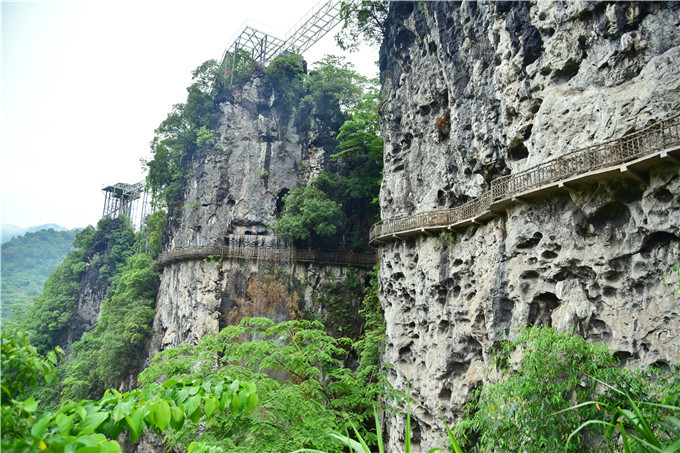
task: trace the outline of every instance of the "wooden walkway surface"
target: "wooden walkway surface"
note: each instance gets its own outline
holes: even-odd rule
[[[680,162],[680,115],[676,114],[649,127],[621,138],[574,151],[515,174],[504,176],[492,181],[490,189],[480,196],[462,205],[449,209],[432,211],[384,220],[372,226],[369,238],[371,244],[376,245],[418,234],[432,234],[477,223],[504,212],[509,205],[522,199],[534,197],[553,190],[566,189],[579,182],[599,179],[627,173],[634,177],[665,161]]]
[[[198,260],[203,259],[210,260],[233,259],[287,263],[312,263],[343,266],[371,267],[377,264],[377,258],[375,254],[335,253],[305,250],[299,250],[295,248],[275,248],[251,246],[231,246],[207,245],[205,246],[191,246],[178,248],[160,255],[157,261],[158,266],[163,267],[175,262],[187,260]]]

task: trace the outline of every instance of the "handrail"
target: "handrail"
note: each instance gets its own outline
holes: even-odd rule
[[[515,174],[500,177],[492,181],[489,189],[480,196],[454,208],[426,212],[384,220],[373,225],[369,234],[369,243],[379,242],[383,238],[397,237],[402,233],[427,229],[431,227],[445,227],[476,218],[490,212],[492,204],[511,199],[520,194],[526,194],[551,184],[593,171],[616,166],[680,144],[680,113],[670,117],[641,130],[619,138],[573,151]]]
[[[174,249],[159,256],[157,262],[158,266],[163,267],[173,262],[195,259],[241,259],[286,262],[304,262],[348,266],[371,267],[377,264],[377,255],[360,254],[349,252],[323,252],[311,250],[299,250],[293,247],[285,248],[276,248],[238,245],[233,246],[207,245],[205,246],[189,246]]]

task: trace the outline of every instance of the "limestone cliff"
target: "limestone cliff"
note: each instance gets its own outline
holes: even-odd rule
[[[211,149],[193,158],[182,206],[171,212],[164,242],[164,252],[191,246],[257,247],[271,252],[287,248],[289,244],[274,236],[273,223],[283,206],[283,197],[292,190],[307,184],[329,165],[328,156],[335,151],[337,132],[344,119],[339,111],[314,111],[303,119],[295,115],[291,106],[282,105],[279,94],[268,85],[260,72],[242,87],[234,86],[227,100],[220,105],[219,139]],[[303,317],[333,318],[332,309],[315,297],[330,283],[356,278],[363,283],[365,273],[354,274],[345,267],[297,263],[285,258],[276,260],[206,258],[180,261],[164,266],[157,302],[152,353],[186,342],[195,343],[205,334],[237,322],[244,316],[266,316],[278,321]],[[344,320],[336,319],[327,326],[333,332],[346,334],[356,326],[357,319]],[[355,294],[347,300],[356,315],[359,298]]]
[[[680,75],[676,69],[680,53],[680,8],[673,3],[539,2],[391,2],[386,35],[380,54],[382,90],[381,126],[385,142],[385,166],[381,197],[382,219],[456,206],[485,192],[494,178],[522,170],[577,148],[616,138],[680,111]],[[622,176],[581,185],[510,206],[494,220],[438,237],[421,236],[380,245],[380,294],[388,327],[384,360],[396,366],[389,370],[391,383],[403,390],[408,382],[417,405],[412,416],[417,451],[445,444],[446,434],[438,413],[455,422],[471,390],[482,383],[482,371],[496,342],[516,326],[543,324],[574,330],[592,340],[606,342],[619,358],[634,364],[672,366],[680,360],[680,302],[663,282],[664,273],[680,256],[680,166],[671,163],[634,177]],[[403,440],[404,418],[397,416],[387,420],[390,449],[398,451]]]

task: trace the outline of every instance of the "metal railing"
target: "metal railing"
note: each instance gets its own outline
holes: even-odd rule
[[[656,123],[640,131],[626,135],[619,139],[609,141],[573,151],[518,173],[501,177],[492,181],[489,190],[480,196],[464,204],[450,209],[433,211],[385,220],[373,225],[370,231],[369,242],[416,231],[450,226],[479,217],[490,211],[492,204],[530,193],[548,185],[586,174],[593,171],[624,164],[631,161],[680,144],[680,115],[676,114],[667,119]]]
[[[302,54],[340,23],[340,12],[341,4],[340,0],[327,0],[320,2],[298,21],[286,35],[285,39],[281,39],[271,34],[246,24],[242,30],[230,40],[221,57],[224,73],[223,77],[233,84],[234,70],[237,64],[236,60],[239,56],[239,51],[243,51],[264,68],[277,56],[288,51]]]
[[[287,248],[276,248],[239,245],[235,246],[228,246],[208,245],[206,246],[190,246],[178,248],[162,254],[158,257],[157,264],[163,267],[173,262],[197,259],[238,259],[301,263],[304,262],[345,266],[371,267],[377,264],[377,255],[360,254],[349,252],[342,253],[324,252],[309,250],[299,250],[293,247]]]

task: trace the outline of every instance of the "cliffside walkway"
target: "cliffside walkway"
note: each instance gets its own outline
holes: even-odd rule
[[[157,261],[158,266],[164,267],[173,262],[204,259],[209,260],[232,259],[240,259],[256,261],[260,260],[285,263],[311,263],[344,266],[371,267],[377,264],[377,256],[353,253],[336,253],[302,250],[294,248],[275,248],[251,246],[225,246],[207,245],[205,246],[190,246],[175,249],[160,255]]]
[[[574,151],[515,174],[504,176],[492,181],[490,189],[480,196],[466,203],[450,209],[432,211],[384,220],[372,226],[368,242],[374,245],[419,234],[433,234],[477,223],[502,213],[511,204],[558,189],[569,189],[572,184],[611,177],[625,173],[640,179],[639,174],[665,161],[680,163],[680,113],[656,123],[640,131],[626,135],[619,139],[609,141]]]

